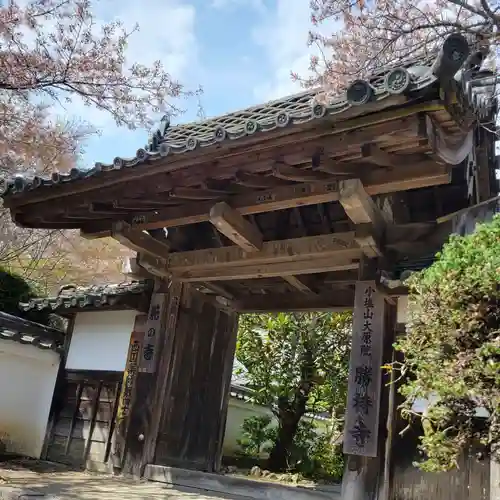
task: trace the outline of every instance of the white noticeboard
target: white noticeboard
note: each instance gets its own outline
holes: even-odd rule
[[[352,342],[349,373],[347,411],[345,421],[343,450],[345,454],[377,457],[380,399],[381,394],[384,321],[384,296],[376,290],[375,283],[370,281],[356,283]]]

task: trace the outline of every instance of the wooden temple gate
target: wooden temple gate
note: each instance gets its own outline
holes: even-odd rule
[[[395,285],[405,271],[427,266],[466,210],[497,196],[493,135],[480,124],[492,121],[491,88],[482,84],[492,75],[480,70],[486,49],[469,44],[462,36],[451,36],[438,53],[385,68],[367,80],[355,80],[346,91],[333,98],[318,99],[314,90],[238,112],[192,124],[172,126],[165,117],[147,146],[130,159],[116,158],[112,164],[97,163],[91,170],[54,173],[50,179],[17,177],[8,183],[2,198],[19,226],[41,228],[78,228],[87,239],[111,236],[137,252],[132,272],[156,280],[134,378],[133,396],[127,418],[121,422],[116,451],[123,471],[140,475],[148,462],[214,471],[219,466],[238,313],[252,312],[354,309],[354,340],[345,446],[349,458],[345,478],[344,499],[391,498],[390,479],[394,471],[391,455],[392,395],[382,379],[381,364],[392,359],[391,342],[397,331],[395,305],[405,287]]]

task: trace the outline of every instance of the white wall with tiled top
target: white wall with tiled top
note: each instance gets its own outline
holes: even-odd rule
[[[132,310],[123,310],[121,311],[98,311],[77,313],[66,363],[66,369],[71,370],[124,371],[130,339],[132,333],[137,312]]]

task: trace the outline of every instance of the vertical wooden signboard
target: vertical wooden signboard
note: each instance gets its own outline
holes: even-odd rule
[[[380,400],[381,394],[381,368],[383,356],[384,306],[384,296],[376,290],[374,282],[368,281],[361,281],[356,284],[353,324],[352,348],[350,360],[347,409],[343,450],[345,454],[372,457],[377,457]]]
[[[142,344],[141,355],[139,366],[139,371],[143,373],[154,373],[156,368],[160,337],[161,333],[162,321],[165,316],[168,294],[164,293],[153,293],[149,309],[143,345]]]

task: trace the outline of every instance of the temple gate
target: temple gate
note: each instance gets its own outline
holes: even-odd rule
[[[354,342],[344,451],[349,455],[344,482],[344,499],[391,498],[390,481],[394,469],[391,457],[394,396],[382,375],[379,363],[392,360],[391,342],[398,331],[396,316],[397,298],[407,293],[401,281],[408,272],[428,266],[450,233],[456,230],[470,211],[496,207],[497,183],[495,176],[494,135],[481,124],[493,122],[491,75],[480,66],[488,49],[452,34],[437,53],[385,67],[366,80],[355,80],[346,90],[331,98],[313,90],[249,109],[186,125],[172,125],[166,116],[148,144],[131,159],[117,157],[111,164],[99,163],[89,170],[72,169],[69,173],[54,172],[50,178],[19,176],[7,183],[2,197],[17,224],[24,227],[78,229],[85,238],[113,237],[138,253],[130,272],[156,281],[149,309],[130,411],[117,444],[123,472],[140,475],[148,462],[214,471],[218,470],[238,313],[280,311],[355,310]]]

